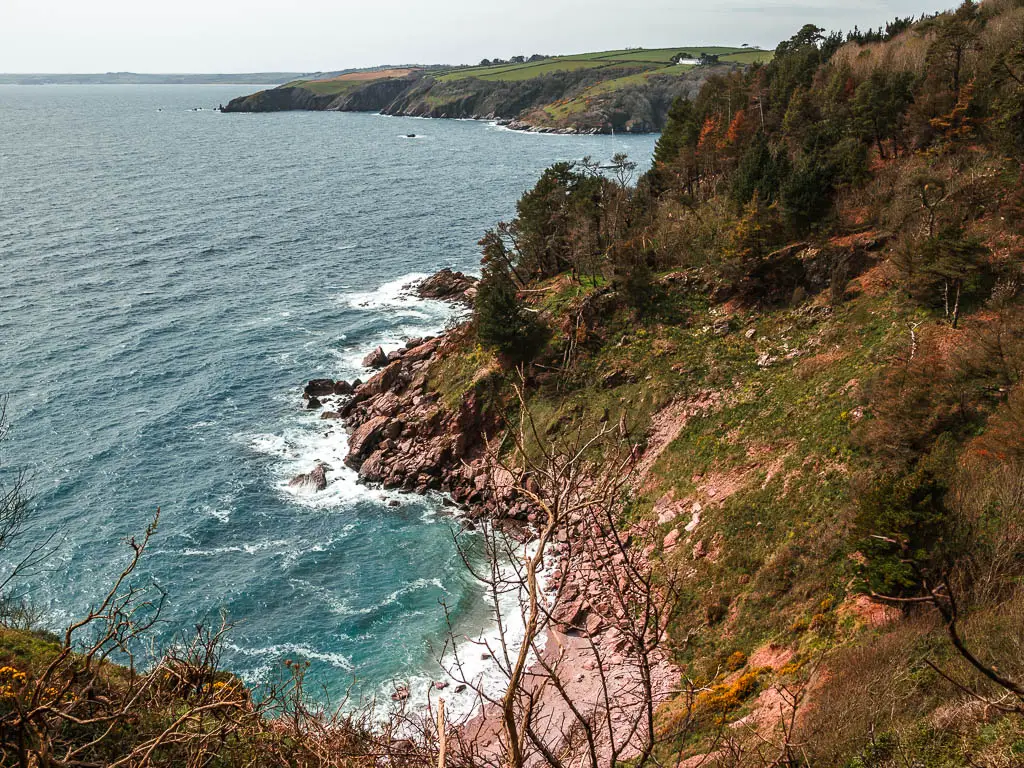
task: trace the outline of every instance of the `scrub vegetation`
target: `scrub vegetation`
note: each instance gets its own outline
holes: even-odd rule
[[[636,583],[601,576],[596,601],[619,590],[621,635],[671,658],[679,683],[655,700],[652,685],[640,686],[651,713],[640,749],[603,752],[592,744],[597,723],[571,716],[559,747],[531,730],[533,699],[522,661],[509,667],[510,690],[501,704],[505,750],[497,754],[466,748],[444,753],[430,721],[400,735],[308,703],[299,666],[289,664],[277,689],[254,695],[217,667],[218,632],[206,632],[142,666],[113,664],[159,608],[159,598],[119,583],[87,621],[89,641],[31,631],[30,609],[11,599],[0,636],[0,729],[5,765],[242,765],[435,764],[442,752],[450,765],[616,766],[1015,766],[1024,762],[1024,5],[1019,0],[967,1],[953,10],[843,35],[804,25],[768,61],[711,75],[693,98],[674,101],[650,171],[638,178],[628,157],[554,165],[518,203],[515,218],[484,233],[473,319],[448,336],[453,350],[434,362],[428,379],[442,410],[487,398],[489,412],[503,414],[509,435],[493,448],[508,477],[528,467],[521,491],[543,511],[541,541],[555,540],[557,509],[580,498],[593,513],[580,543],[611,540],[618,547],[603,562],[625,563]],[[618,51],[532,63],[596,67],[600,61],[671,66],[670,51]],[[446,73],[467,80],[517,71],[501,65]],[[524,559],[528,585],[544,549]],[[131,542],[128,574],[146,544]]]

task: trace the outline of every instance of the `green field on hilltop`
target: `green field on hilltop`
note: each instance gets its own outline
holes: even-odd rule
[[[552,129],[618,130],[630,122],[631,129],[658,130],[663,122],[665,106],[688,88],[687,82],[704,79],[712,73],[710,65],[703,74],[699,63],[673,63],[677,59],[695,60],[714,55],[722,65],[735,67],[770,61],[775,52],[741,47],[691,45],[667,48],[609,50],[547,57],[521,62],[501,62],[470,66],[383,67],[309,76],[286,83],[295,94],[279,98],[291,99],[298,109],[336,108],[340,105],[355,105],[359,109],[444,117],[486,114],[508,119],[521,118],[534,126]],[[607,103],[628,95],[636,96],[627,108],[628,118],[620,108],[615,113],[618,125],[608,121]],[[405,79],[398,89],[366,87],[393,78]],[[542,89],[535,88],[538,79],[545,78]],[[252,103],[245,102],[243,109],[252,109]]]
[[[750,48],[719,46],[683,46],[671,48],[649,49],[626,49],[559,56],[547,58],[533,62],[470,67],[449,70],[438,78],[445,83],[470,78],[494,81],[517,81],[552,73],[604,68],[627,67],[641,67],[652,73],[664,70],[663,74],[679,74],[688,70],[671,63],[678,54],[688,54],[697,59],[703,54],[718,55],[723,63],[733,63],[746,64],[770,61],[774,52]]]
[[[287,84],[287,86],[300,87],[313,92],[319,95],[341,95],[352,91],[361,86],[365,85],[369,81],[350,81],[331,79],[329,80],[299,80]]]
[[[773,51],[748,49],[738,52],[726,54],[721,56],[721,61],[726,62],[743,64],[766,63],[770,62],[774,55]]]
[[[472,77],[491,81],[500,80],[516,81],[529,79],[554,72],[607,67],[610,63],[605,61],[587,60],[571,60],[560,58],[553,58],[530,63],[484,67],[477,67],[450,72],[438,78],[445,83]]]
[[[721,63],[745,65],[770,61],[774,52],[753,48],[693,45],[668,48],[644,49],[623,49],[547,57],[535,61],[456,67],[428,67],[418,69],[425,75],[445,85],[471,79],[491,83],[520,82],[552,74],[592,71],[596,74],[586,76],[592,84],[587,90],[570,101],[553,104],[545,110],[552,116],[562,117],[584,110],[586,100],[634,85],[643,85],[651,75],[679,76],[694,68],[691,64],[673,64],[673,59],[679,56],[696,59],[705,54],[719,56]],[[377,70],[349,70],[341,76],[292,80],[283,87],[300,88],[320,96],[345,96],[376,80],[392,76],[394,70],[380,69],[380,77],[374,77]]]
[[[698,58],[703,53],[722,56],[730,56],[747,53],[771,53],[754,49],[738,47],[721,46],[692,45],[679,47],[652,49],[628,49],[571,55],[557,58],[625,62],[642,62],[665,64],[669,64],[677,54],[688,53],[694,58]]]

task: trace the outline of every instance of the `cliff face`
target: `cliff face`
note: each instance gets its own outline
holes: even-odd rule
[[[521,127],[530,130],[549,130],[561,132],[638,133],[660,132],[666,124],[669,109],[677,97],[693,100],[710,76],[731,71],[731,67],[724,67],[698,69],[681,76],[651,76],[631,85],[595,95],[585,91],[569,101],[570,112],[562,114],[545,106],[526,109],[511,127]]]
[[[400,99],[420,82],[422,78],[414,76],[406,78],[391,78],[373,81],[346,94],[339,96],[331,101],[326,109],[340,111],[387,112],[393,102]]]

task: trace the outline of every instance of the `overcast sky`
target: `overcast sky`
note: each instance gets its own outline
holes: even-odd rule
[[[160,73],[289,71],[308,72],[387,64],[474,63],[485,57],[582,52],[635,46],[654,47],[706,44],[773,46],[808,21],[829,29],[876,26],[896,16],[936,11],[954,4],[953,0],[699,0],[311,0],[287,2],[264,0],[0,0],[0,72],[74,73],[124,71]]]

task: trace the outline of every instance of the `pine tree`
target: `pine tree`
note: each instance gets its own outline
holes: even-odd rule
[[[898,154],[900,130],[903,114],[913,99],[913,74],[906,72],[889,72],[879,69],[857,87],[853,101],[853,113],[859,133],[864,140],[875,144],[881,158],[887,159],[885,142],[890,141]]]
[[[474,311],[474,326],[480,343],[496,350],[517,362],[527,359],[536,350],[542,335],[542,327],[520,301],[515,283],[508,266],[503,260],[491,257],[485,253],[480,281],[477,287]]]
[[[688,192],[692,192],[692,163],[680,162],[686,156],[692,156],[698,140],[700,130],[695,108],[692,102],[683,98],[677,98],[670,109],[667,121],[655,148],[652,168],[646,178],[655,194],[660,194],[671,188],[686,188]]]

